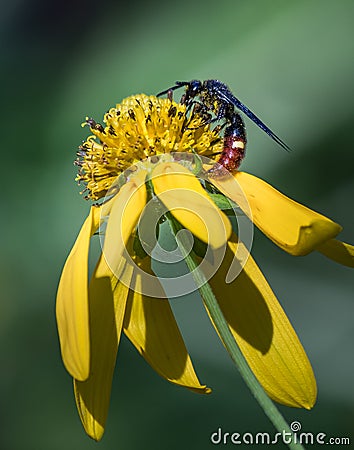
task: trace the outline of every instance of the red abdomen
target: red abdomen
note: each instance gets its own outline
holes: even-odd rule
[[[224,137],[224,148],[220,156],[218,163],[224,167],[232,173],[236,171],[239,167],[245,155],[245,150],[246,144],[245,140],[239,136],[231,135]]]

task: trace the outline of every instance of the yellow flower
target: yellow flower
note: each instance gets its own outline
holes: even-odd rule
[[[78,152],[79,181],[86,184],[87,197],[96,200],[108,196],[100,205],[93,205],[64,266],[58,289],[56,312],[62,357],[67,371],[73,376],[76,403],[85,431],[96,441],[102,437],[108,410],[112,379],[120,337],[122,330],[149,364],[168,381],[201,393],[209,393],[210,389],[200,383],[177,325],[162,285],[151,269],[151,256],[135,246],[140,242],[137,229],[149,202],[171,215],[198,240],[209,245],[212,258],[217,259],[219,250],[224,248],[225,256],[220,261],[219,268],[210,275],[210,283],[233,335],[258,380],[272,399],[289,406],[312,408],[316,399],[316,384],[312,369],[301,343],[270,287],[244,245],[233,232],[227,215],[217,207],[212,198],[193,172],[195,165],[194,153],[216,159],[222,148],[222,140],[215,130],[203,124],[204,117],[186,111],[185,106],[166,99],[138,95],[125,100],[105,115],[105,128],[91,119],[86,121],[94,135],[88,138]],[[341,227],[328,219],[287,198],[260,179],[239,171],[234,178],[213,177],[209,180],[224,194],[237,203],[263,232],[279,246],[293,255],[302,255],[317,250],[342,263],[353,266],[353,247],[333,239],[340,231]],[[102,252],[88,283],[88,257],[91,237],[97,232],[104,237]],[[230,266],[239,266],[239,275],[227,283]],[[181,160],[172,152],[183,152],[187,156]],[[244,192],[234,188],[235,179]]]

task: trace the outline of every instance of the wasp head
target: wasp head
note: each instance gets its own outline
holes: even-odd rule
[[[202,82],[198,80],[193,80],[186,84],[187,88],[186,89],[186,93],[187,97],[192,98],[196,97],[201,92],[202,88]]]

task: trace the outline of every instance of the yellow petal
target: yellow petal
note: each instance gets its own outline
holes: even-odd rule
[[[339,225],[326,217],[302,205],[287,197],[262,180],[244,172],[237,172],[235,178],[244,192],[246,198],[242,198],[240,190],[236,190],[230,181],[225,182],[216,180],[215,184],[219,189],[237,203],[248,214],[249,206],[253,216],[253,223],[271,240],[282,249],[293,255],[305,255],[314,250],[319,245],[337,235],[342,229]]]
[[[81,229],[76,241],[68,257],[64,266],[58,288],[56,307],[56,312],[58,331],[63,362],[68,372],[77,379],[84,380],[89,376],[90,352],[89,323],[88,312],[88,258],[90,239],[97,229],[99,225],[99,220],[100,208],[93,206]]]
[[[253,372],[270,397],[280,403],[290,406],[310,409],[316,401],[316,383],[310,363],[302,346],[292,326],[263,275],[250,255],[243,269],[231,284],[225,284],[226,275],[237,247],[237,238],[233,236],[222,266],[210,282],[232,333]]]
[[[133,176],[130,181],[123,185],[116,197],[112,199],[112,205],[110,211],[103,247],[103,253],[107,263],[113,273],[118,277],[120,269],[121,257],[126,246],[128,240],[146,204],[146,190],[145,183],[146,171],[140,171],[137,175]]]
[[[78,381],[74,379],[74,389],[76,402],[80,418],[87,434],[96,441],[100,440],[103,434],[109,406],[112,380],[126,305],[129,288],[115,278],[106,264],[104,258],[101,257],[91,280],[89,288],[89,297],[91,349],[91,364],[89,378],[85,381]]]
[[[124,332],[139,352],[153,368],[159,374],[170,382],[186,387],[196,392],[203,393],[209,393],[211,390],[205,386],[200,384],[195,372],[169,303],[167,299],[154,298],[148,297],[139,292],[144,292],[144,277],[136,273],[135,286],[131,292],[128,299],[126,315],[124,321]],[[146,258],[141,263],[140,267],[147,273],[151,273],[150,266],[150,259]]]
[[[183,226],[204,242],[209,243],[212,247],[217,248],[225,244],[228,238],[231,234],[231,225],[226,215],[220,210],[216,206],[199,183],[198,179],[187,169],[177,163],[170,162],[159,164],[154,170],[152,176],[152,181],[155,192],[166,207]]]
[[[316,250],[317,250],[329,258],[343,265],[350,267],[354,267],[354,246],[348,244],[335,239],[331,239],[320,245]]]

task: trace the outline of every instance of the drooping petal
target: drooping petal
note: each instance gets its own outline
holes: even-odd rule
[[[112,380],[126,305],[129,288],[115,277],[106,264],[105,259],[101,257],[91,280],[89,288],[89,298],[91,349],[91,362],[89,378],[85,381],[74,380],[74,389],[76,402],[80,418],[87,434],[96,441],[100,440],[103,434],[109,406]],[[123,270],[132,272],[131,268],[125,265]],[[126,272],[125,276],[130,276]]]
[[[99,226],[100,208],[93,206],[81,229],[76,241],[67,259],[63,269],[58,289],[56,305],[56,315],[62,358],[67,371],[75,378],[79,380],[86,380],[89,374],[90,354],[89,319],[88,316],[88,258],[90,239]]]
[[[132,176],[130,181],[123,185],[115,199],[113,197],[103,247],[103,254],[109,267],[114,274],[118,277],[122,254],[129,238],[145,206],[147,194],[145,184],[146,171],[141,171],[134,176]]]
[[[246,197],[243,197],[240,190],[235,188],[228,178],[226,182],[222,180],[212,180],[215,185],[226,195],[236,202],[248,214],[250,207],[254,224],[271,240],[282,249],[293,255],[305,255],[312,251],[321,244],[337,235],[342,230],[341,226],[324,216],[290,199],[262,180],[244,172],[236,172],[235,179],[242,189]]]
[[[223,246],[231,234],[231,225],[226,215],[217,207],[206,193],[195,176],[189,170],[177,163],[171,162],[159,164],[154,170],[152,176],[152,181],[155,192],[166,207],[183,226],[188,229],[197,237],[204,242],[209,243],[214,249]]]
[[[280,403],[290,406],[310,409],[315,404],[317,391],[315,378],[308,358],[292,326],[263,275],[250,255],[243,269],[233,282],[226,284],[225,279],[237,247],[237,239],[234,235],[229,243],[229,247],[225,258],[218,272],[210,281],[211,286],[217,297],[220,306],[232,333],[247,361],[250,367],[270,397]]]
[[[127,304],[127,312],[124,321],[124,332],[139,352],[153,368],[159,374],[170,382],[183,386],[200,393],[208,393],[212,391],[199,382],[178,327],[168,300],[159,298],[154,298],[144,295],[144,275],[135,272],[135,282],[130,293]],[[140,264],[140,268],[147,273],[151,273],[150,266],[150,259],[146,258]]]
[[[316,250],[317,250],[326,256],[330,259],[335,261],[343,265],[350,267],[354,267],[354,246],[335,239],[331,239],[320,245]]]

